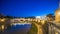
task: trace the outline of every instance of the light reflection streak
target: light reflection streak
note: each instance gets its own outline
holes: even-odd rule
[[[13,23],[10,25],[22,25],[29,24],[30,25],[32,23]]]

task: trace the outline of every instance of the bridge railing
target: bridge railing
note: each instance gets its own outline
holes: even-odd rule
[[[60,34],[60,23],[55,23],[49,22],[48,25],[49,25],[48,30],[48,34]]]

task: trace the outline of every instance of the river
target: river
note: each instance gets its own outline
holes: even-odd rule
[[[11,25],[13,26],[8,27],[6,27],[8,28],[1,33],[2,34],[27,34],[27,33],[30,29],[31,28],[31,24],[26,24],[28,23],[24,24],[16,24],[18,23]]]

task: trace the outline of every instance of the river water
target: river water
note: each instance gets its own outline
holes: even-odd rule
[[[27,31],[28,33],[31,27],[31,24],[23,24],[25,25],[21,24],[20,25],[18,24],[14,25],[13,25],[9,27],[6,27],[8,28],[1,33],[2,34],[27,34]]]

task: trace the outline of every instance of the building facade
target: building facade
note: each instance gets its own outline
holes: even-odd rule
[[[58,23],[60,23],[60,7],[59,9],[55,11],[55,21]]]

